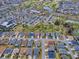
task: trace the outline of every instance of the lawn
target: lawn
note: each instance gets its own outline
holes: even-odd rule
[[[60,54],[58,53],[56,53],[56,59],[61,59]]]

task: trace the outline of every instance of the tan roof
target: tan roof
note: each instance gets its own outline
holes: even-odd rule
[[[21,48],[20,51],[20,55],[22,55],[26,54],[26,50],[28,49],[24,48]]]

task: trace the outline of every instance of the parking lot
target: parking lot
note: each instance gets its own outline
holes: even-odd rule
[[[79,46],[79,38],[75,36],[67,36],[69,35],[65,36],[60,34],[61,35],[53,34],[53,37],[51,37],[52,35],[50,37],[50,35],[46,37],[41,36],[40,38],[40,36],[36,37],[35,34],[36,33],[28,33],[29,36],[26,36],[29,38],[26,38],[23,32],[19,33],[18,31],[16,35],[16,33],[13,33],[13,35],[7,36],[7,35],[3,33],[6,33],[6,32],[3,32],[2,36],[0,37],[3,39],[0,39],[1,40],[0,43],[0,58],[3,59],[1,58],[16,59],[47,59],[51,58],[58,59],[65,59],[63,58],[70,59],[77,59],[79,56],[78,57],[79,53],[79,48],[78,50]],[[7,32],[8,33],[6,34],[11,34],[9,33]]]

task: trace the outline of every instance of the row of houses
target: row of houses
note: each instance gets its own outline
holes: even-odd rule
[[[45,33],[41,33],[37,32],[39,33],[29,32],[30,33],[26,32],[0,32],[0,37],[8,37],[21,38],[25,38],[23,37],[28,38],[42,38],[40,37],[44,38],[47,37],[48,38],[52,38],[50,39],[55,38],[56,38],[60,36],[61,34],[58,32]]]
[[[66,1],[64,2],[60,2],[59,5],[59,9],[58,7],[57,12],[60,12],[66,14],[74,14],[72,15],[76,14],[74,15],[79,14],[79,2]]]
[[[0,0],[0,7],[5,5],[12,4],[18,4],[24,1],[25,0]]]
[[[0,10],[0,15],[1,19],[14,19],[19,23],[32,25],[36,25],[38,23],[42,20],[45,20],[43,18],[47,17],[44,11],[47,11],[48,12],[48,16],[52,11],[52,9],[50,7],[46,6],[44,6],[43,9],[43,11],[39,10],[34,9],[36,8],[30,7],[32,8],[23,9],[12,11],[7,8],[7,9]],[[44,16],[46,17],[43,17]]]

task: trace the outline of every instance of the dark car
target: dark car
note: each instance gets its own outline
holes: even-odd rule
[[[9,41],[9,45],[15,45],[15,44],[17,40],[18,39],[10,39]]]
[[[32,32],[30,32],[29,35],[29,37],[34,37],[36,35]]]
[[[22,39],[20,39],[16,41],[15,46],[18,47],[21,45]]]
[[[55,59],[56,58],[55,51],[53,49],[49,49],[48,52],[48,59]]]
[[[13,50],[12,48],[6,48],[4,52],[3,51],[3,55],[7,54],[11,54]]]
[[[27,47],[28,40],[22,40],[21,46],[25,47],[26,45]]]
[[[35,46],[37,47],[41,47],[41,41],[39,40],[35,42]]]
[[[33,40],[28,40],[27,46],[30,47],[32,47],[34,42]]]

